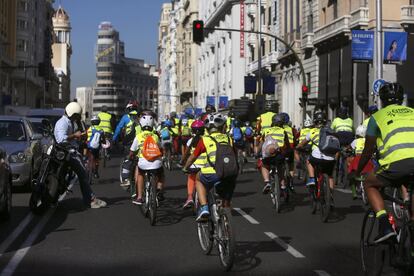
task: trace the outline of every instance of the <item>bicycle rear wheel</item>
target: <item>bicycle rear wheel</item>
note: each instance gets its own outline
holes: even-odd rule
[[[147,178],[145,178],[143,194],[142,196],[143,196],[144,201],[140,207],[142,213],[144,217],[148,217],[149,209],[149,199],[150,193],[148,187],[150,184],[149,179]]]
[[[231,210],[228,208],[220,208],[220,219],[218,223],[218,247],[220,260],[222,265],[226,271],[230,271],[234,263],[235,251],[235,237],[234,230],[232,224],[232,219]]]
[[[270,194],[271,199],[273,204],[274,210],[275,208],[276,213],[280,213],[281,207],[281,200],[280,195],[281,191],[280,188],[280,184],[279,179],[277,174],[276,172],[273,176],[272,187]]]
[[[375,217],[374,211],[370,210],[366,212],[364,217],[361,231],[360,240],[360,244],[361,262],[363,271],[365,275],[381,275],[383,270],[385,259],[385,250],[386,246],[379,244],[374,244],[374,239],[377,232],[373,230],[378,228],[378,223]]]
[[[149,211],[149,215],[150,223],[152,226],[155,225],[156,221],[156,214],[158,205],[157,201],[157,195],[155,178],[154,177],[150,177],[149,196],[149,203],[148,207]]]
[[[311,213],[314,214],[316,213],[318,204],[317,193],[317,188],[315,184],[315,187],[309,187],[309,193],[311,204]]]
[[[241,152],[239,152],[238,157],[238,158],[239,174],[243,174],[244,158]]]
[[[197,223],[197,232],[199,240],[199,243],[202,250],[205,255],[209,255],[211,252],[214,244],[213,240],[214,228],[213,223],[210,218],[206,221],[200,222]],[[196,192],[195,197],[195,202],[194,206],[196,207],[195,215],[197,215],[197,213],[200,207],[200,205],[198,201],[198,196]]]
[[[107,149],[102,148],[101,153],[101,155],[100,155],[103,160],[103,167],[106,168],[107,156]]]
[[[320,213],[321,221],[323,222],[327,222],[330,214],[331,208],[331,199],[332,201],[331,194],[331,190],[329,186],[328,176],[324,174],[321,180],[323,181],[320,183],[320,200],[319,198],[320,206]]]

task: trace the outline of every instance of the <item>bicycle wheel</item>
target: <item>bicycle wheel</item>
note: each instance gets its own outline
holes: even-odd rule
[[[362,179],[359,184],[360,185],[361,195],[361,196],[364,206],[368,206],[368,201],[367,196],[365,192],[364,186],[364,182]]]
[[[318,204],[317,193],[317,188],[315,187],[310,187],[309,189],[309,193],[311,204],[311,213],[314,214],[316,213]]]
[[[226,271],[230,271],[234,263],[235,251],[235,237],[234,230],[232,224],[232,219],[231,210],[228,208],[220,208],[220,219],[218,223],[218,245],[219,255],[221,263],[225,270]]]
[[[276,172],[273,176],[273,185],[270,194],[274,209],[276,210],[276,213],[280,213],[281,205],[280,207],[281,203],[280,192],[281,194],[279,179],[277,174]]]
[[[394,247],[390,246],[390,250],[395,250],[392,255],[391,265],[395,267],[400,271],[402,275],[413,275],[414,269],[414,258],[412,255],[413,250],[412,239],[412,234],[409,226],[410,222],[409,218],[407,216],[406,220],[401,229],[399,242]]]
[[[148,217],[149,209],[149,200],[150,192],[148,188],[150,185],[149,179],[146,176],[145,179],[144,185],[143,196],[142,194],[144,201],[140,207],[142,213],[144,217]]]
[[[324,174],[321,180],[322,180],[320,187],[320,193],[321,193],[319,201],[320,203],[320,214],[322,222],[327,222],[330,214],[331,208],[331,199],[332,201],[331,194],[331,190],[329,186],[328,176]]]
[[[106,168],[107,154],[107,150],[103,148],[102,147],[101,154],[102,155],[100,155],[103,160],[103,167]]]
[[[152,226],[155,225],[156,221],[156,215],[158,204],[157,195],[155,178],[154,177],[150,177],[149,196],[149,205],[148,203],[149,215],[150,223]]]
[[[199,243],[202,250],[205,255],[209,255],[211,252],[214,244],[213,240],[214,228],[213,223],[211,219],[206,220],[208,221],[198,222],[197,223],[197,232],[199,240]],[[194,206],[198,206],[195,208],[197,208],[195,213],[197,216],[197,213],[200,207],[200,205],[198,202],[198,196],[196,192],[195,198],[195,202]]]
[[[408,213],[401,205],[395,202],[392,202],[392,208],[394,215],[396,219],[401,220],[404,216],[406,212],[408,216]],[[394,187],[393,189],[392,196],[397,199],[402,200],[402,192],[401,187]]]
[[[239,174],[243,174],[244,159],[243,155],[239,152],[238,158],[238,162]]]
[[[377,232],[373,230],[378,228],[377,222],[374,211],[370,210],[366,212],[364,217],[361,231],[360,242],[360,248],[362,269],[365,275],[381,275],[383,270],[385,259],[385,250],[386,246],[379,244],[375,244],[374,239]]]

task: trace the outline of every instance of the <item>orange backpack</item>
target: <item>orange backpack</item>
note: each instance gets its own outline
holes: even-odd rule
[[[151,135],[149,135],[145,140],[143,144],[142,151],[142,153],[145,159],[152,162],[153,161],[163,156],[162,155],[160,148],[159,148],[157,143]]]

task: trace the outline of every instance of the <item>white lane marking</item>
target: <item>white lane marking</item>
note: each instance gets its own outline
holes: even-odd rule
[[[338,188],[335,188],[335,190],[343,193],[350,194],[353,192],[350,190]]]
[[[239,208],[232,208],[236,211],[241,215],[248,221],[252,224],[259,224],[259,222],[253,218],[253,217],[249,215],[241,209]]]
[[[330,274],[325,271],[321,270],[314,270],[314,272],[320,276],[330,276]]]
[[[18,266],[28,252],[35,241],[46,224],[54,213],[56,209],[51,209],[47,211],[47,212],[36,226],[22,245],[20,249],[16,251],[12,258],[4,269],[0,274],[0,276],[11,276],[15,271]],[[67,191],[59,197],[59,202],[63,200],[67,196]],[[27,222],[30,222],[33,218],[33,216],[30,212],[29,215],[25,218],[30,217]],[[73,186],[73,182],[68,186],[68,190],[71,190]],[[23,226],[22,230],[25,228]],[[4,249],[7,249],[8,245],[7,247]]]
[[[270,232],[264,232],[265,236],[266,235],[278,244],[289,253],[293,256],[297,258],[304,258],[306,257],[294,248],[288,244],[286,243],[276,235],[274,233]]]
[[[26,216],[15,229],[4,241],[0,246],[0,257],[2,256],[7,249],[17,238],[32,220],[33,219],[33,215],[30,211],[30,213],[26,215]]]

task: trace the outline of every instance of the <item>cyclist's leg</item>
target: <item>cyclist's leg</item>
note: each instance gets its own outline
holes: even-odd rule
[[[216,186],[216,190],[219,195],[223,200],[223,207],[228,208],[232,207],[231,206],[231,202],[235,187],[236,183],[236,178],[230,178],[223,180]]]
[[[137,197],[138,199],[142,199],[143,192],[144,188],[144,171],[142,170],[137,166],[136,171],[136,181]]]
[[[187,195],[188,195],[187,199],[192,199],[194,193],[196,181],[197,175],[195,174],[190,174],[188,175],[187,186]]]
[[[206,188],[202,182],[203,177],[202,176],[201,172],[197,174],[196,187],[196,189],[198,197],[199,202],[201,206],[206,205],[207,205],[207,192]]]
[[[317,165],[317,161],[314,157],[310,156],[310,157],[306,164],[307,164],[308,178],[307,186],[311,185],[315,185],[315,166]]]
[[[265,193],[269,192],[270,188],[271,188],[270,179],[270,158],[264,158],[261,160],[261,164],[260,168],[264,183],[264,186],[262,192]]]

